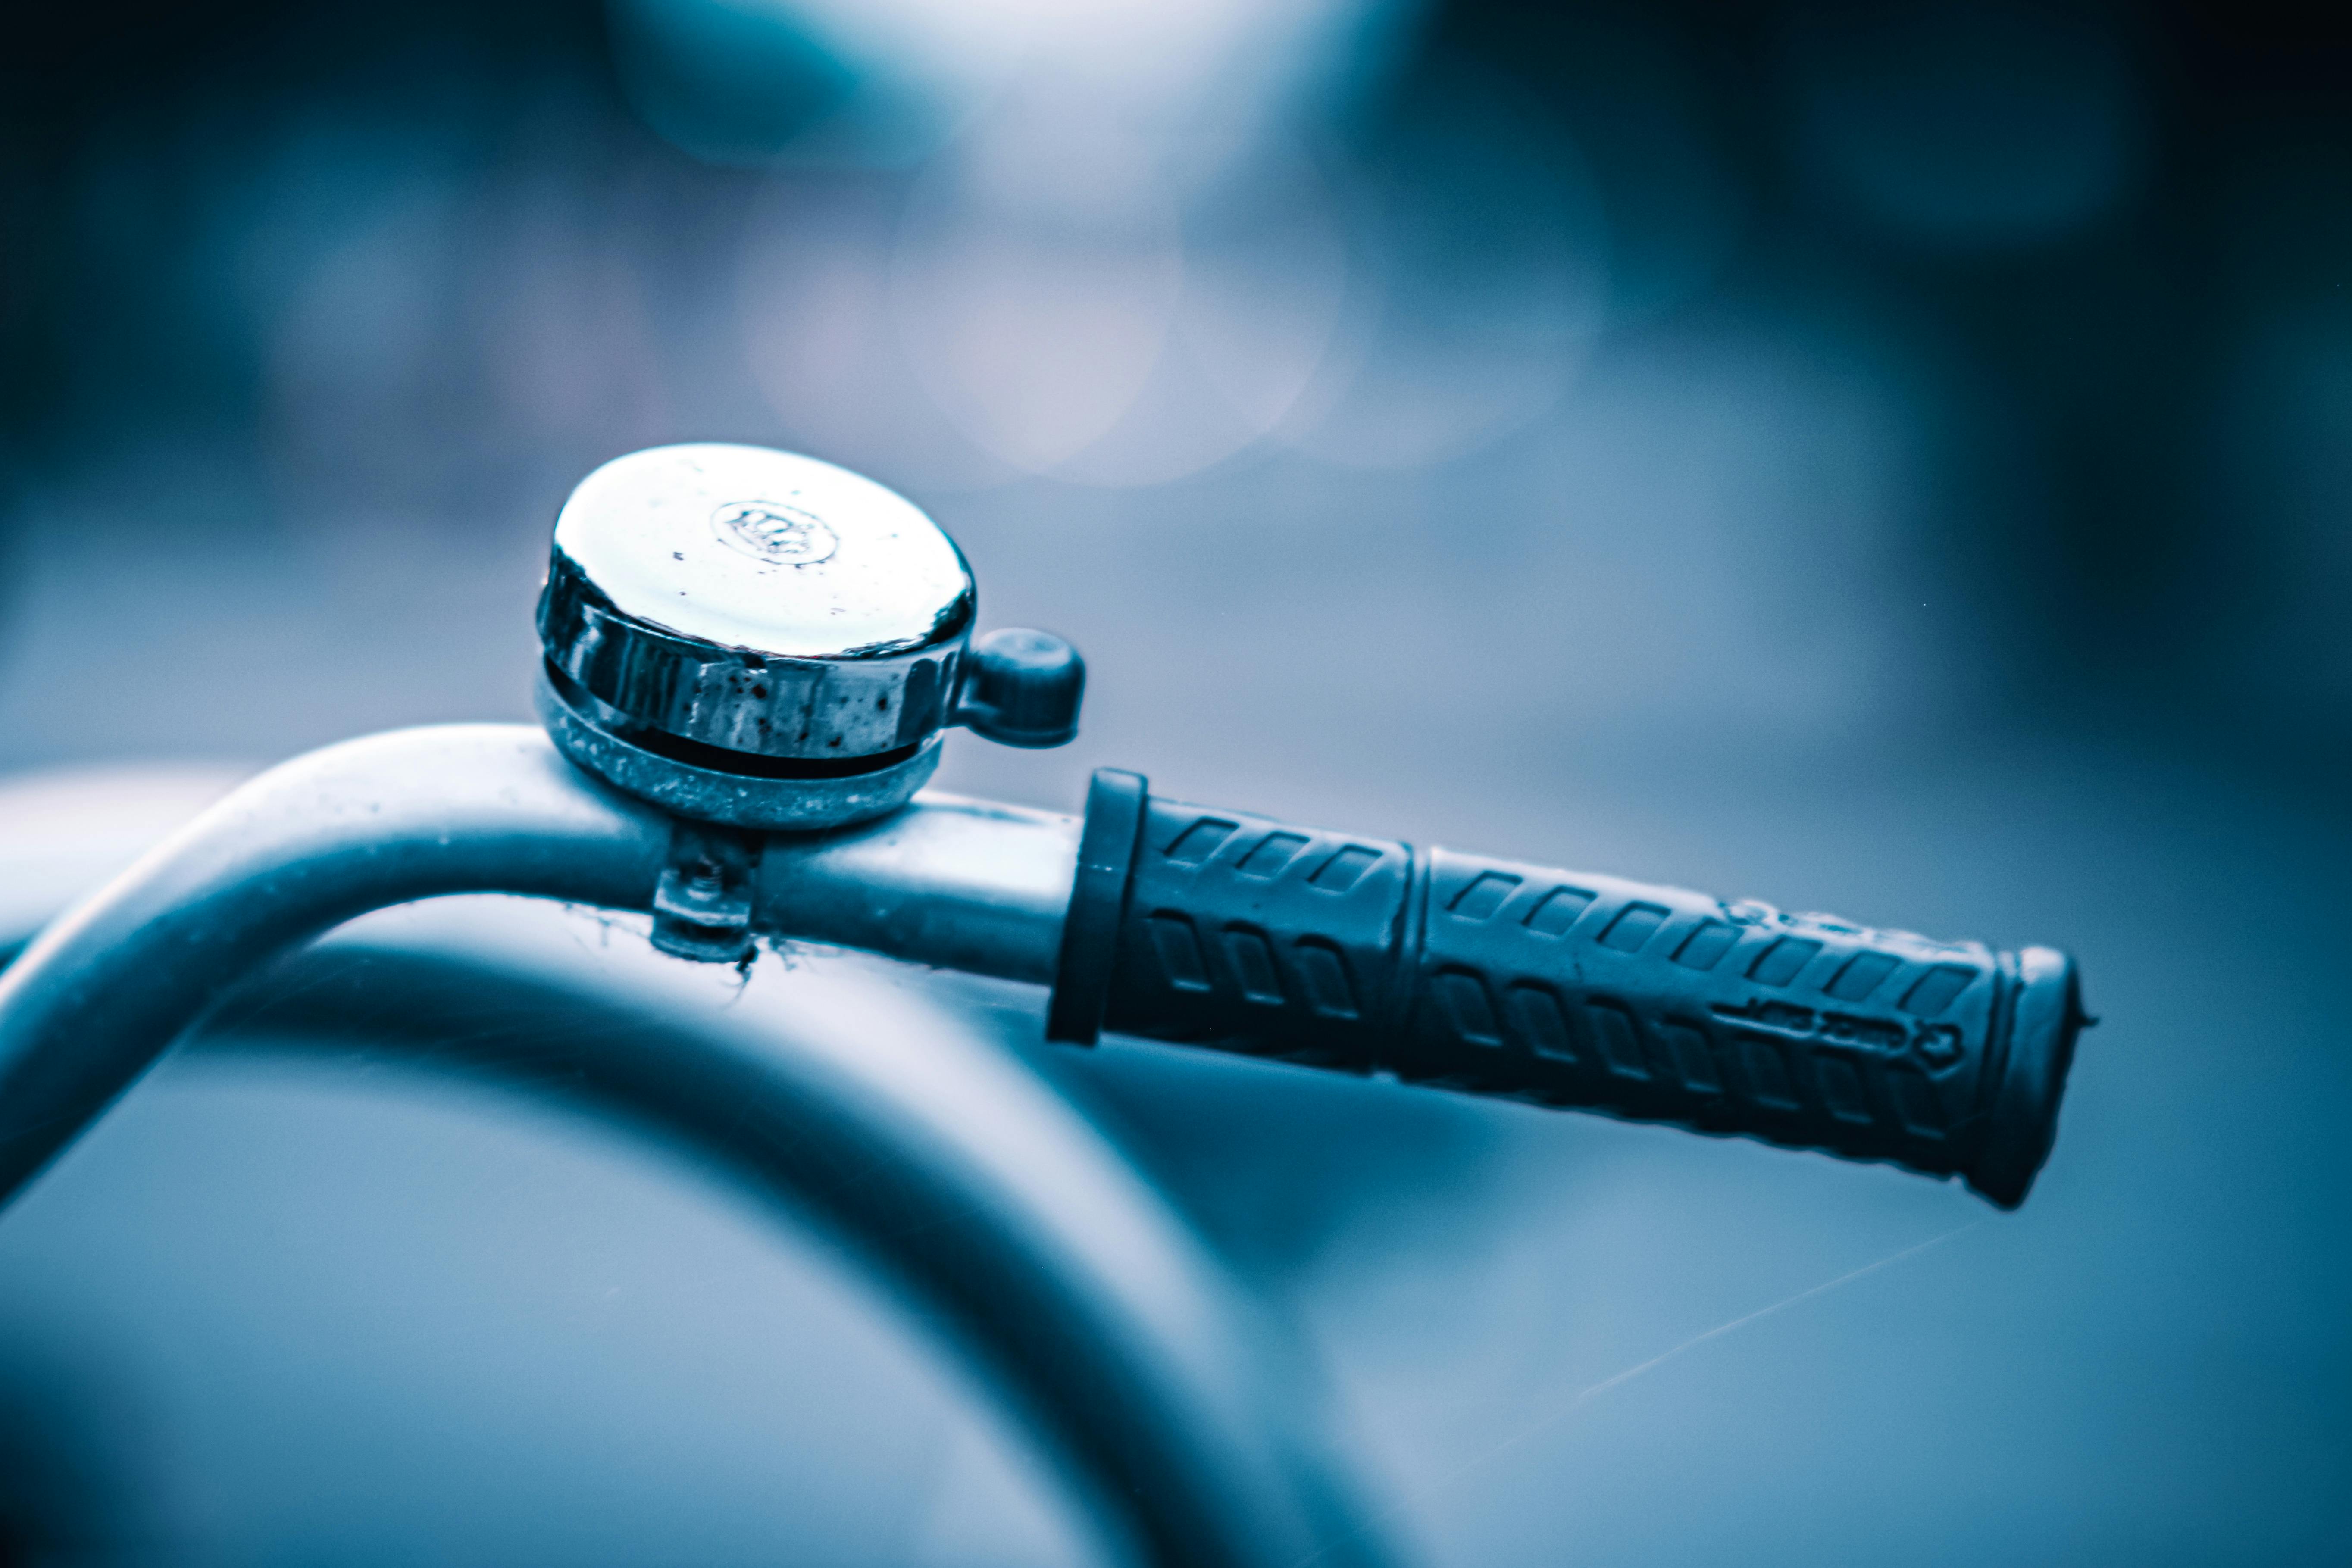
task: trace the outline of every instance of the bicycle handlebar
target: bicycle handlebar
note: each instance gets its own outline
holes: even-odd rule
[[[1967,1183],[2002,1207],[2021,1203],[2047,1154],[2082,1013],[2072,960],[2045,947],[2004,953],[1624,881],[1307,828],[1151,798],[1137,775],[1098,773],[1083,824],[1048,813],[930,795],[876,822],[761,839],[751,929],[1053,988],[1048,1035],[1089,1042],[1101,1028],[1885,1161]],[[668,820],[559,769],[532,732],[495,732],[540,815],[525,810],[460,727],[353,744],[257,781],[215,811],[201,856],[165,861],[52,929],[0,983],[0,1204],[79,1133],[214,996],[268,955],[368,908],[448,892],[509,890],[643,911],[653,908]],[[489,793],[415,789],[397,772],[453,746]],[[381,802],[320,815],[304,793],[330,768],[340,797]],[[136,951],[147,956],[128,989],[92,980]]]
[[[2002,952],[1622,880],[1313,829],[1152,798],[1138,776],[1104,771],[1094,781],[1049,1030],[1059,1039],[1090,1041],[1098,1028],[1727,1134],[1954,1176],[2003,1208],[2021,1203],[2049,1151],[2082,1012],[2073,960],[2047,947]]]
[[[1052,987],[1049,1033],[1084,1040],[1109,1028],[1799,1145],[1965,1178],[1998,1205],[2019,1203],[2047,1152],[2080,1014],[2072,962],[2044,948],[2005,954],[1661,889],[1151,800],[1140,777],[1098,773],[1084,820],[935,796],[856,827],[757,839],[750,928]],[[448,894],[509,892],[655,914],[684,845],[708,837],[565,764],[541,731],[453,726],[373,737],[312,754],[250,781],[39,936],[0,977],[0,1206],[13,1197],[211,1004],[287,948],[370,909]],[[1016,1345],[1003,1354],[1116,1495],[1132,1495],[1166,1562],[1300,1561],[1290,1479],[1168,1446],[1184,1427],[1119,1396],[1101,1401]],[[1104,1365],[1141,1364],[1133,1337],[1111,1323],[1088,1329]],[[1011,1306],[983,1318],[991,1332],[1028,1321]]]

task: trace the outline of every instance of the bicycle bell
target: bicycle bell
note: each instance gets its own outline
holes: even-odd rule
[[[813,458],[751,445],[696,443],[643,450],[604,465],[577,486],[558,516],[538,621],[545,655],[537,697],[550,734],[572,760],[622,790],[680,816],[751,830],[816,830],[871,819],[903,806],[938,768],[944,729],[958,723],[1002,744],[1058,746],[1075,736],[1085,669],[1074,648],[1048,632],[1006,629],[972,641],[977,586],[959,548],[922,510],[880,484]]]

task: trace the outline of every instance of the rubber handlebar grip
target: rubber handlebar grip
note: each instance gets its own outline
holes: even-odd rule
[[[1953,1176],[2002,1207],[2020,1204],[2047,1155],[2082,1015],[2073,960],[2048,947],[2002,952],[1644,883],[1303,827],[1146,796],[1129,867],[1124,898],[1095,901],[1118,925],[1096,1014],[1105,1029],[1781,1144]]]

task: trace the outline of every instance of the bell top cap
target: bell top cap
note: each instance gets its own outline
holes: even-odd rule
[[[555,524],[554,545],[618,611],[700,642],[787,657],[839,658],[907,651],[957,635],[971,619],[975,587],[969,569],[953,542],[916,506],[877,483],[821,460],[759,446],[690,443],[647,449],[610,461],[589,475],[572,493]]]

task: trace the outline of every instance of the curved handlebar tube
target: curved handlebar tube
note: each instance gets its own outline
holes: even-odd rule
[[[670,1067],[609,1051],[593,1065],[616,1095],[700,1139],[709,1127],[732,1128],[710,1151],[814,1199],[942,1306],[1109,1502],[1128,1509],[1154,1562],[1219,1568],[1289,1568],[1307,1561],[1370,1564],[1386,1557],[1360,1505],[1285,1421],[1259,1339],[1150,1186],[1055,1097],[954,1048],[928,1052],[919,1038],[806,1061],[763,1057],[721,1020],[705,1020],[714,1043]],[[0,977],[0,1202],[16,1196],[194,1022],[262,965],[331,927],[375,908],[446,894],[506,892],[646,912],[670,844],[670,820],[591,780],[534,728],[467,725],[402,732],[336,746],[275,768],[229,796],[37,938]],[[817,841],[773,841],[765,871],[765,913],[813,936],[1024,979],[1050,977],[1077,831],[1066,818],[933,800],[885,821]]]

